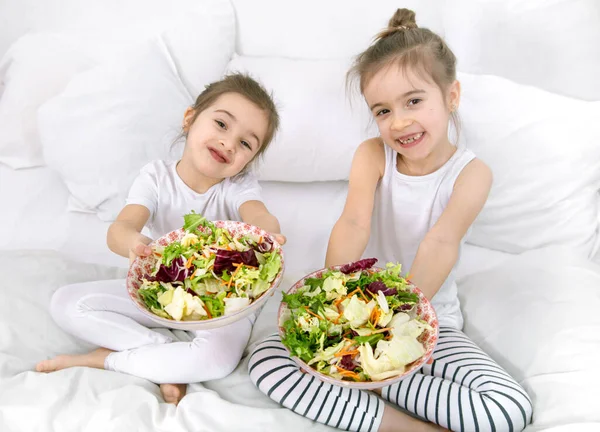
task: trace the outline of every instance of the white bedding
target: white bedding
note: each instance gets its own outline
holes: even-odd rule
[[[111,253],[106,246],[106,231],[109,224],[101,221],[93,214],[68,212],[68,191],[59,176],[49,168],[35,168],[23,170],[13,170],[0,164],[0,201],[2,208],[0,215],[0,249],[49,249],[62,252],[76,260],[101,264],[127,266],[126,260]]]
[[[190,386],[190,394],[177,407],[163,403],[157,386],[139,378],[101,370],[77,368],[50,374],[41,374],[31,371],[38,360],[61,353],[86,351],[91,347],[62,332],[53,322],[48,312],[48,303],[53,292],[59,286],[78,281],[123,277],[124,270],[96,265],[77,263],[51,251],[0,252],[0,272],[5,276],[0,285],[0,290],[9,301],[0,301],[0,428],[3,432],[50,431],[70,432],[99,431],[243,431],[278,431],[282,428],[291,431],[323,431],[329,428],[315,424],[279,407],[255,388],[247,376],[247,363],[245,359],[233,374],[223,380]],[[253,340],[273,329],[274,316],[269,313],[270,319],[259,322]],[[269,309],[272,313],[276,300],[274,296]]]
[[[233,374],[224,379],[189,386],[189,394],[177,407],[163,403],[157,386],[145,380],[112,372],[83,368],[74,368],[50,374],[32,372],[35,363],[41,359],[65,352],[85,352],[90,346],[64,333],[53,322],[48,312],[48,302],[54,290],[64,284],[87,280],[122,277],[125,270],[75,262],[53,251],[0,251],[0,271],[4,276],[0,286],[4,299],[0,306],[0,430],[13,432],[44,431],[219,431],[323,431],[332,429],[309,421],[277,405],[255,388],[247,376],[247,356]],[[541,251],[507,259],[506,266],[466,276],[461,285],[461,297],[466,320],[465,330],[521,383],[534,398],[534,424],[526,430],[587,431],[600,429],[600,412],[596,409],[600,394],[600,377],[595,370],[600,348],[600,319],[596,311],[600,308],[600,272],[597,266],[568,254],[545,254]],[[277,295],[270,299],[255,325],[248,350],[260,339],[275,331],[276,311],[280,299]],[[288,272],[282,286],[288,286],[301,275]],[[571,286],[577,286],[577,296],[570,290]],[[561,425],[566,428],[549,429]],[[520,339],[508,335],[521,335]]]

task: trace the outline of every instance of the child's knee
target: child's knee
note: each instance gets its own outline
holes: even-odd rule
[[[77,298],[75,290],[78,285],[67,285],[56,290],[51,299],[49,307],[49,311],[52,318],[59,326],[63,328],[70,322],[70,318],[73,317],[77,310]]]
[[[193,342],[196,354],[193,358],[194,368],[198,370],[197,375],[204,377],[198,381],[217,379],[223,378],[231,374],[237,367],[242,357],[246,345],[238,341],[234,341],[223,338],[214,337],[207,340],[198,339]]]

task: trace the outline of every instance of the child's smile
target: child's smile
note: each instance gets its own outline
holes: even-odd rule
[[[423,141],[425,134],[425,132],[418,132],[420,133],[404,135],[403,137],[399,138],[396,139],[400,146],[404,148],[409,148],[414,147]]]
[[[224,164],[228,164],[230,161],[226,154],[213,147],[207,146],[208,149],[212,157],[218,162]]]

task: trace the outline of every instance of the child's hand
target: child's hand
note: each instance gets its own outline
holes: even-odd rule
[[[287,240],[285,236],[279,233],[270,233],[273,237],[280,245],[284,245],[285,244]]]
[[[152,248],[148,245],[151,241],[151,239],[142,235],[141,238],[137,239],[133,246],[129,249],[129,256],[130,266],[137,257],[146,257],[152,255]]]

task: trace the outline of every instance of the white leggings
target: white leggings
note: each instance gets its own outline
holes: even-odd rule
[[[255,317],[245,318],[225,327],[200,331],[183,331],[163,327],[143,315],[128,296],[124,280],[109,280],[69,285],[58,289],[52,297],[50,312],[56,323],[65,331],[92,344],[116,351],[106,358],[105,369],[137,376],[159,384],[166,383],[185,383],[202,382],[227,376],[236,368],[247,344]]]

